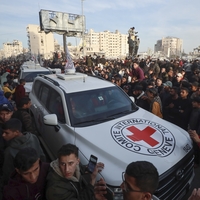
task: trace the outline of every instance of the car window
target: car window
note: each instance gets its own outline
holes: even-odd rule
[[[39,98],[42,103],[44,106],[47,105],[48,99],[48,95],[50,92],[50,88],[48,86],[44,85],[42,85],[42,86],[39,93]]]
[[[40,94],[42,93],[40,92],[42,88],[41,87],[41,82],[40,81],[36,81],[34,85],[34,88],[33,89],[36,96],[37,97],[39,97],[39,93]]]
[[[37,80],[36,80],[34,84],[34,89],[33,87],[34,93],[40,102],[46,109],[51,114],[56,114],[58,119],[61,123],[65,123],[65,117],[64,112],[62,99],[58,92],[53,89],[44,83]]]
[[[51,90],[51,92],[49,96],[49,105],[48,103],[47,108],[51,114],[56,114],[58,119],[58,121],[62,122],[63,123],[65,122],[65,118],[64,113],[63,105],[61,97],[56,91]]]
[[[129,112],[133,112],[137,110],[137,107],[130,99],[120,88],[116,87],[108,87],[110,88],[106,88],[75,93],[66,95],[67,102],[71,124],[74,126],[85,126],[103,122],[104,121],[119,117],[128,113]]]
[[[42,74],[46,75],[49,74],[53,74],[49,71],[39,71],[33,72],[34,71],[30,72],[23,72],[22,74],[22,78],[26,80],[26,82],[33,82],[35,78],[35,76],[36,78],[38,74]]]

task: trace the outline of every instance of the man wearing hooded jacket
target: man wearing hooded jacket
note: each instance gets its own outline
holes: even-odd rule
[[[39,141],[36,136],[28,132],[22,133],[21,134],[21,129],[22,125],[20,121],[20,120],[13,118],[3,124],[3,128],[2,126],[3,132],[2,137],[6,140],[4,141],[9,141],[8,145],[4,152],[4,161],[2,171],[3,169],[3,184],[7,184],[8,181],[11,174],[14,170],[14,166],[13,162],[16,155],[19,151],[19,150],[27,147],[31,147],[37,150],[37,152],[39,156],[42,161],[45,161],[45,156],[41,147]]]
[[[79,163],[80,161],[78,157],[78,147],[72,144],[67,144],[62,146],[58,152],[58,159],[50,163],[51,168],[49,173],[47,177],[46,196],[46,200],[61,200],[65,199],[70,200],[95,200],[94,193],[94,185],[96,181],[96,177],[99,169],[104,167],[104,163],[97,163],[93,173],[84,174],[88,177],[84,177],[81,173]]]

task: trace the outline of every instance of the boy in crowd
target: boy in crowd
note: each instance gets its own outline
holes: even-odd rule
[[[49,167],[48,163],[41,162],[36,150],[33,148],[29,147],[27,148],[21,149],[17,154],[14,160],[14,164],[15,170],[12,174],[9,181],[8,185],[5,186],[3,192],[3,200],[11,200],[16,199],[14,200],[31,199],[45,199],[45,193],[46,178],[48,171]]]

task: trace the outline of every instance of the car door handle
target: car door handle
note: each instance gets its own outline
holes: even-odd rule
[[[55,126],[55,130],[57,133],[60,129],[60,126],[58,125]]]

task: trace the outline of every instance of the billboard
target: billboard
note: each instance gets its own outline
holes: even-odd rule
[[[47,10],[40,10],[39,14],[40,26],[41,31],[45,31],[46,33],[51,32],[55,32],[59,34],[65,34],[68,36],[74,36],[82,34],[84,31],[85,33],[85,17],[84,15],[80,15],[67,13],[60,12]]]

